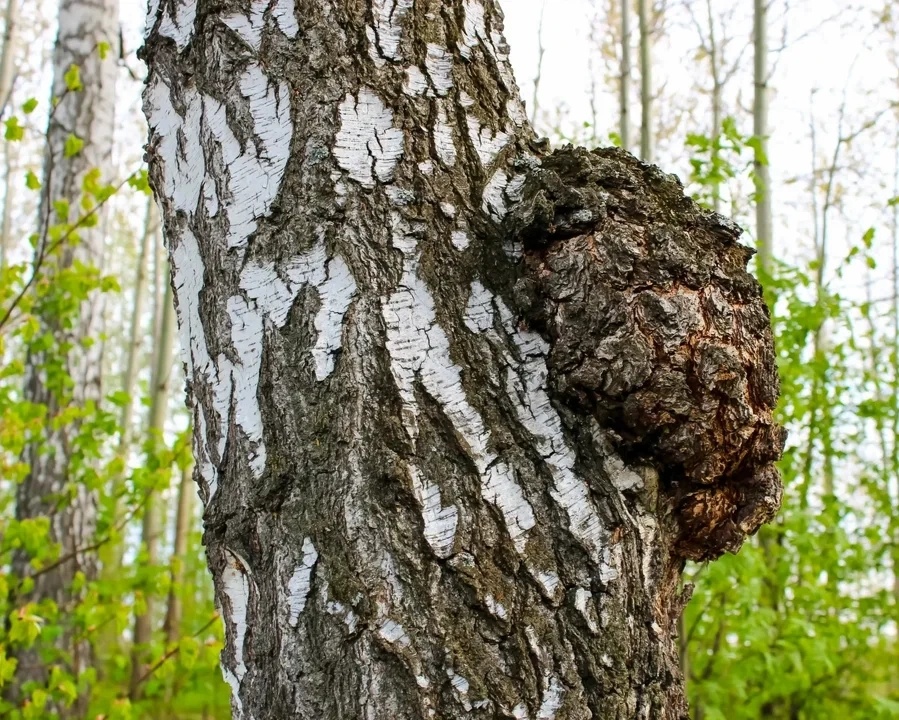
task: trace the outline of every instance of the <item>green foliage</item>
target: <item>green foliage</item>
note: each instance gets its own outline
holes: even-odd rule
[[[77,197],[43,197],[47,223],[27,236],[34,254],[28,261],[0,263],[0,479],[0,626],[0,717],[16,720],[89,719],[230,718],[229,694],[217,664],[223,640],[200,541],[199,521],[196,517],[185,557],[171,558],[167,529],[159,559],[152,563],[135,537],[151,497],[158,507],[173,497],[174,472],[190,465],[189,429],[164,435],[146,433],[123,447],[119,414],[124,404],[141,403],[112,381],[106,397],[83,400],[72,369],[83,352],[106,338],[80,336],[78,330],[85,303],[103,294],[116,303],[120,279],[102,273],[77,252],[85,230],[98,224],[101,209],[127,187],[142,195],[150,191],[143,167],[120,183],[110,183],[97,168],[85,174]],[[65,550],[47,515],[25,518],[16,514],[16,497],[38,458],[52,457],[62,436],[67,446],[65,485],[48,499],[53,510],[65,510],[84,489],[96,491],[99,503],[96,532],[77,548],[81,563],[98,565],[99,572],[79,571],[70,575],[64,607],[40,592],[42,580],[72,563],[72,550]],[[153,631],[150,643],[142,649],[137,686],[133,685],[131,630],[135,613],[150,606]],[[20,658],[35,651],[47,672],[42,677],[22,682]],[[172,597],[181,601],[182,619],[171,640],[163,630],[165,611]],[[26,130],[14,115],[5,120],[5,136],[8,142],[22,141]],[[46,391],[46,402],[30,401],[22,389],[37,375]],[[35,193],[45,193],[49,185],[30,169],[24,173],[24,187]],[[85,141],[70,134],[61,153],[68,159],[84,151]],[[90,647],[91,662],[81,667],[73,665],[74,644]],[[82,90],[81,72],[73,65],[64,78],[69,92]],[[35,111],[38,102],[30,99],[21,107],[26,116]],[[171,570],[176,566],[183,570],[183,579],[175,584]]]
[[[869,303],[851,302],[820,282],[817,260],[802,268],[777,264],[767,282],[781,378],[780,420],[791,430],[781,467],[786,489],[782,511],[774,524],[766,527],[737,554],[707,565],[688,567],[688,577],[697,585],[683,622],[687,651],[688,693],[695,717],[705,720],[824,720],[836,717],[858,720],[899,717],[897,622],[899,614],[888,568],[897,566],[896,479],[899,475],[899,351],[899,340],[877,329],[886,325]],[[712,182],[736,177],[742,169],[709,165],[710,149],[717,146],[722,158],[738,158],[749,142],[732,133],[721,142],[691,136],[690,145],[700,153],[695,180],[705,192]],[[837,278],[874,267],[874,228],[866,230],[832,274]]]
[[[80,72],[80,68],[76,65],[72,64],[63,76],[64,82],[68,91],[75,92],[79,91],[83,89]]]

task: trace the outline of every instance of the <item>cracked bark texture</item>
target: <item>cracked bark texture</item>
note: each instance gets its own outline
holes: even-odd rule
[[[89,170],[111,168],[115,97],[115,63],[100,57],[99,44],[114,45],[118,35],[116,0],[60,0],[58,14],[59,30],[53,53],[53,82],[50,99],[59,99],[49,119],[38,224],[40,241],[36,253],[43,260],[39,271],[52,283],[53,273],[76,262],[100,268],[104,244],[104,212],[95,226],[78,228],[79,242],[58,249],[48,234],[49,227],[63,221],[52,203],[64,199],[71,209],[68,221],[75,224],[82,213],[83,181]],[[97,501],[96,490],[70,478],[72,462],[84,462],[76,439],[77,425],[70,422],[57,429],[48,421],[40,443],[27,446],[24,458],[31,470],[16,492],[16,519],[50,517],[50,541],[60,546],[60,555],[71,559],[35,577],[33,592],[19,602],[51,600],[59,607],[62,618],[71,613],[78,598],[70,587],[78,571],[91,580],[97,573],[92,553],[77,553],[95,541]],[[52,333],[59,347],[72,347],[62,360],[62,368],[73,384],[69,393],[48,381],[44,353],[28,354],[24,399],[45,406],[50,420],[66,407],[69,398],[78,408],[101,399],[102,342],[96,340],[102,331],[102,304],[99,292],[83,302],[75,323],[61,325],[54,316],[41,317],[42,331]],[[54,642],[65,668],[76,676],[90,664],[88,643],[74,640],[71,627]],[[49,673],[39,645],[18,655],[17,685],[29,681],[46,682]],[[65,75],[73,64],[79,68],[83,86],[79,91],[67,90]],[[71,134],[85,142],[81,152],[67,158],[64,147]],[[14,575],[26,578],[32,571],[28,557],[16,557]]]
[[[145,44],[150,173],[164,218],[195,432],[196,477],[204,504],[205,543],[227,634],[221,662],[237,718],[533,718],[687,718],[673,632],[686,598],[676,591],[684,559],[731,551],[777,507],[780,482],[771,466],[783,437],[769,417],[777,389],[767,314],[732,225],[686,201],[676,180],[617,151],[548,150],[528,126],[509,65],[498,6],[491,0],[153,0]]]

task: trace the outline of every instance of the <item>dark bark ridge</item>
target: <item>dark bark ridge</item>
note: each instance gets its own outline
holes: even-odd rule
[[[685,196],[679,180],[613,147],[589,152],[568,146],[549,155],[524,185],[522,200],[507,221],[507,231],[524,246],[522,276],[513,290],[520,312],[550,341],[550,386],[563,403],[590,412],[614,434],[616,448],[628,459],[652,463],[661,478],[659,513],[671,523],[675,556],[705,561],[739,549],[746,537],[771,520],[781,504],[782,484],[774,463],[782,456],[786,433],[772,418],[779,388],[769,316],[759,283],[745,270],[753,251],[737,242],[742,230],[723,216],[706,211]]]

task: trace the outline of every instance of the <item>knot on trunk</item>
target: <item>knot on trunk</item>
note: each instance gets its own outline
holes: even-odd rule
[[[676,525],[675,553],[699,561],[738,550],[744,539],[773,517],[781,502],[782,484],[774,464],[783,452],[786,432],[771,419],[779,388],[768,312],[759,283],[745,270],[753,251],[738,243],[741,230],[725,217],[703,210],[685,195],[680,181],[614,147],[592,151],[568,146],[546,157],[525,183],[521,201],[510,216],[508,229],[524,246],[524,271],[515,288],[515,299],[528,322],[550,340],[550,385],[563,403],[591,412],[618,437],[619,450],[628,458],[648,460],[660,471],[663,494]]]

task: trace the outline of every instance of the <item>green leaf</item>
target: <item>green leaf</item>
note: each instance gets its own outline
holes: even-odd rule
[[[871,249],[872,245],[875,235],[875,229],[876,228],[872,227],[867,229],[862,238],[862,241],[866,248]]]
[[[57,219],[63,222],[67,222],[69,217],[70,207],[69,202],[64,199],[60,199],[53,202],[54,209]]]
[[[42,185],[36,174],[30,170],[26,172],[26,187],[31,190],[39,190]]]
[[[20,125],[17,116],[14,115],[5,121],[5,138],[10,141],[20,141],[24,136],[24,127]]]
[[[78,66],[72,63],[64,75],[64,81],[66,86],[69,91],[76,92],[82,90],[83,87],[80,76],[80,70]]]
[[[22,109],[25,114],[30,114],[37,108],[38,104],[38,100],[34,98],[30,98],[23,104]]]
[[[80,153],[84,146],[84,141],[73,134],[70,134],[65,141],[64,150],[64,154],[67,159]]]
[[[102,40],[98,45],[98,54],[101,60],[104,60],[108,57],[111,47],[109,43]]]

